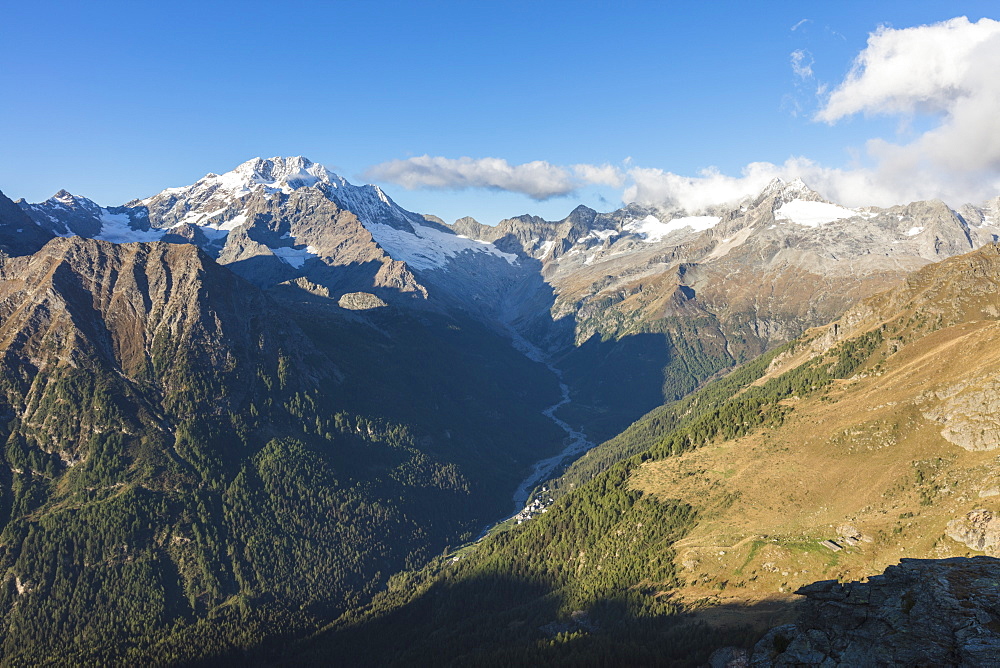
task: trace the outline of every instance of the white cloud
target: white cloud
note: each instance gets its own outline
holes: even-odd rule
[[[873,180],[883,188],[898,193],[900,197],[938,197],[951,201],[980,200],[997,195],[1000,182],[1000,89],[1000,22],[985,18],[973,23],[963,16],[940,23],[898,30],[882,27],[870,35],[866,48],[860,53],[845,80],[831,92],[825,105],[816,115],[816,119],[831,124],[854,114],[900,116],[904,121],[916,115],[928,115],[938,123],[908,144],[897,144],[880,138],[869,141],[865,149],[873,163]]]
[[[802,79],[808,79],[813,77],[813,73],[812,66],[815,61],[810,51],[799,49],[794,51],[790,54],[792,70],[796,76]]]
[[[898,204],[921,199],[940,198],[953,205],[982,201],[1000,194],[1000,76],[1000,22],[985,18],[973,23],[961,16],[941,23],[897,30],[882,26],[870,35],[866,48],[859,54],[844,81],[832,89],[815,119],[832,124],[854,114],[899,116],[904,123],[918,114],[936,120],[934,126],[908,143],[896,143],[879,137],[866,142],[864,155],[855,157],[860,166],[845,169],[825,167],[805,158],[791,158],[782,164],[758,162],[749,165],[734,178],[710,169],[693,178],[659,170],[634,168],[627,172],[633,183],[625,190],[625,200],[646,203],[670,203],[693,212],[715,203],[731,202],[756,193],[773,177],[788,179],[799,177],[825,197],[848,206]],[[801,49],[790,54],[793,72],[802,80],[813,77],[810,53]],[[818,85],[817,95],[827,95],[826,84]]]
[[[425,155],[404,160],[389,161],[372,167],[365,173],[367,178],[394,183],[408,189],[450,189],[485,188],[521,193],[538,200],[571,194],[584,184],[622,187],[624,177],[620,169],[611,165],[577,164],[567,168],[542,161],[535,161],[513,166],[504,159],[491,157],[474,159],[469,157],[453,158]]]
[[[605,185],[613,187],[622,187],[624,183],[624,175],[618,167],[606,164],[598,166],[586,164],[577,164],[572,167],[576,177],[582,181],[590,184],[599,185]]]
[[[452,189],[485,188],[510,191],[524,194],[536,200],[542,200],[571,193],[579,186],[568,170],[544,161],[535,161],[519,165],[512,165],[500,158],[484,158],[476,159],[465,157],[455,159],[425,155],[404,160],[394,160],[371,167],[366,173],[367,178],[394,183],[408,189]]]
[[[670,204],[696,214],[709,206],[737,201],[745,196],[756,194],[775,176],[788,180],[799,177],[826,198],[847,206],[888,205],[939,197],[955,207],[964,202],[980,202],[1000,194],[1000,76],[1000,22],[984,18],[975,23],[961,17],[936,24],[903,29],[880,27],[873,33],[844,80],[835,87],[816,81],[816,95],[826,100],[813,119],[831,124],[856,114],[898,116],[904,123],[919,115],[934,121],[931,128],[905,144],[881,138],[870,139],[861,151],[855,151],[852,168],[829,168],[802,157],[791,157],[783,163],[755,162],[746,166],[738,176],[729,176],[711,168],[691,177],[637,165],[629,158],[619,165],[583,165],[559,166],[540,161],[515,166],[500,158],[449,158],[425,156],[383,163],[369,170],[369,176],[411,188],[490,188],[522,193],[538,200],[569,194],[588,184],[624,188],[623,201],[650,204]],[[798,50],[789,54],[798,89],[813,81],[813,55],[807,50]],[[796,99],[787,96],[783,104],[795,114],[799,107]]]
[[[808,23],[812,22],[811,19],[805,18],[799,21],[791,27],[790,31],[795,31],[802,26]]]
[[[697,213],[712,205],[735,203],[744,197],[758,194],[774,177],[788,181],[800,177],[812,188],[828,199],[849,206],[879,205],[886,206],[901,202],[898,191],[880,184],[875,173],[867,169],[846,169],[828,168],[803,157],[790,158],[780,165],[768,162],[755,162],[744,168],[739,176],[728,176],[713,168],[704,170],[697,177],[688,177],[657,169],[635,168],[627,172],[632,184],[625,190],[623,201],[644,204],[664,204],[681,208],[690,213]],[[921,195],[916,194],[908,199],[920,199]]]
[[[826,105],[817,115],[817,119],[831,123],[860,111],[869,114],[950,113],[958,101],[1000,88],[1000,83],[995,76],[1000,55],[1000,22],[985,18],[973,24],[964,16],[940,23],[898,30],[882,26],[870,35],[867,46],[857,57],[847,78],[832,92]]]
[[[753,163],[745,167],[740,177],[727,176],[712,168],[705,170],[697,177],[689,177],[653,168],[633,168],[627,173],[633,183],[624,191],[623,201],[644,204],[665,204],[677,206],[689,212],[697,212],[711,205],[735,201],[747,195],[758,192],[773,178],[780,175],[780,168],[769,163]]]

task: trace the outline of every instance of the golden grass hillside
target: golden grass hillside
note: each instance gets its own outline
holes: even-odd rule
[[[698,509],[700,521],[676,546],[684,586],[678,594],[684,599],[717,602],[754,600],[790,592],[806,583],[824,579],[858,579],[878,573],[901,557],[943,557],[983,553],[947,535],[949,524],[980,508],[1000,515],[1000,331],[997,280],[1000,275],[1000,250],[992,246],[918,271],[899,288],[870,299],[835,324],[811,332],[794,353],[774,362],[770,378],[822,352],[833,343],[879,327],[885,333],[883,347],[859,373],[814,395],[784,400],[791,410],[781,425],[729,441],[716,441],[683,455],[646,463],[630,478],[632,488],[664,498],[683,499]],[[835,541],[838,551],[822,545],[825,540]]]

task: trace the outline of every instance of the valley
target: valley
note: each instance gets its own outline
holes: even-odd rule
[[[491,227],[463,218],[453,224],[404,210],[376,186],[357,186],[303,157],[249,160],[230,172],[110,208],[64,191],[41,203],[0,199],[0,314],[4,459],[0,610],[7,626],[2,652],[7,661],[198,661],[328,662],[333,655],[356,666],[424,662],[437,655],[460,664],[699,661],[721,644],[746,645],[797,610],[792,592],[819,579],[862,579],[908,556],[942,558],[994,551],[996,429],[991,416],[997,319],[997,200],[954,210],[937,201],[850,209],[825,200],[801,181],[774,180],[757,195],[699,211],[632,205],[605,214],[580,206],[561,222],[521,215]],[[57,625],[90,640],[51,639]]]
[[[559,466],[568,463],[591,448],[594,444],[587,440],[584,434],[572,428],[568,423],[556,416],[557,411],[571,402],[569,387],[563,382],[561,371],[544,360],[544,353],[515,331],[509,330],[514,347],[530,359],[543,363],[559,379],[560,400],[542,411],[543,415],[552,421],[560,429],[566,433],[563,442],[566,447],[554,456],[536,462],[532,465],[530,475],[517,486],[513,496],[514,510],[521,511],[532,497],[532,493],[538,485],[548,479]]]
[[[915,272],[901,286],[858,305],[836,323],[818,329],[692,395],[675,427],[660,437],[652,415],[632,426],[646,446],[558,496],[549,512],[412,576],[404,588],[391,588],[365,616],[336,623],[309,656],[321,656],[331,642],[357,648],[381,628],[417,624],[402,655],[413,661],[428,649],[418,638],[430,627],[453,628],[443,620],[475,599],[490,602],[461,631],[472,639],[438,636],[460,664],[494,653],[498,663],[527,660],[572,662],[575,657],[597,662],[608,656],[693,661],[726,644],[740,645],[798,614],[797,589],[820,580],[864,580],[907,558],[940,559],[995,553],[993,528],[997,440],[981,437],[982,411],[994,399],[979,389],[994,376],[999,249],[993,245]],[[533,641],[502,639],[476,624],[496,617],[543,630]],[[670,420],[673,405],[659,409],[660,420]]]
[[[4,4],[0,168],[0,666],[457,668],[1000,667],[1000,76],[1000,20],[995,2],[738,3],[469,1],[93,3],[49,0]]]

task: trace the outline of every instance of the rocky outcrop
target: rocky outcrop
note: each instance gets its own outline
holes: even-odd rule
[[[386,302],[380,299],[374,294],[362,292],[355,292],[342,295],[338,301],[338,305],[342,308],[350,310],[368,310],[387,306]]]
[[[943,425],[941,435],[948,441],[969,451],[989,451],[1000,447],[1000,425],[996,421],[996,416],[1000,408],[1000,378],[978,378],[936,391],[937,398],[943,403],[923,412],[924,416]]]
[[[974,550],[985,552],[991,555],[1000,554],[1000,518],[996,518],[991,511],[984,509],[976,509],[967,514],[964,518],[953,520],[948,523],[945,534],[950,538]]]
[[[940,560],[906,559],[864,582],[839,583],[834,580],[815,582],[796,591],[807,599],[800,621],[772,629],[754,647],[750,665],[757,667],[814,665],[885,666],[927,666],[936,665],[997,666],[1000,651],[1000,559],[981,556]]]

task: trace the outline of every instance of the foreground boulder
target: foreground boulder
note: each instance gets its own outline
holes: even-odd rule
[[[1000,559],[978,556],[938,560],[906,559],[864,582],[839,583],[834,580],[817,582],[800,588],[796,593],[808,598],[798,623],[775,627],[754,646],[750,666],[833,665],[870,666],[895,665],[935,665],[992,666],[1000,665]]]

